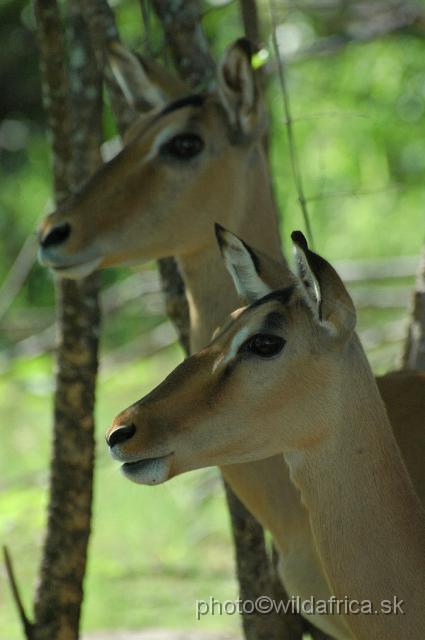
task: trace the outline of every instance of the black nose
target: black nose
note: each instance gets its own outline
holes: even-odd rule
[[[41,241],[41,247],[46,248],[50,246],[62,244],[69,236],[71,232],[71,227],[69,223],[63,223],[52,228],[45,237]]]
[[[132,438],[136,431],[136,428],[134,424],[129,424],[131,425],[126,425],[120,426],[111,433],[107,439],[107,443],[111,448],[116,444],[124,442]]]

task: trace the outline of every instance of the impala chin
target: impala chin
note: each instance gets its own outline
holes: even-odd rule
[[[50,267],[54,274],[62,278],[73,279],[81,279],[88,276],[96,270],[99,266],[103,258],[96,258],[96,259],[80,264],[63,267]]]
[[[47,267],[56,275],[63,278],[74,279],[80,279],[89,275],[97,269],[101,265],[103,258],[101,257],[97,257],[81,256],[80,259],[74,257],[71,264],[69,258],[60,258],[52,252],[49,253],[49,249],[45,249],[41,247],[38,252],[38,259],[41,265]]]
[[[122,465],[121,469],[126,478],[138,484],[149,485],[155,485],[160,484],[172,477],[172,464],[173,452],[162,457],[150,458],[140,460],[132,462],[127,462]]]

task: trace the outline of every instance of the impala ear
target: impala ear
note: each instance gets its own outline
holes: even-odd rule
[[[263,280],[259,274],[260,268],[260,261],[255,251],[234,234],[225,229],[220,225],[216,223],[215,230],[217,239],[227,270],[232,278],[238,293],[243,300],[249,303],[253,302],[271,292],[272,290]]]
[[[254,71],[251,64],[252,48],[250,43],[246,38],[241,38],[231,45],[226,51],[218,67],[218,87],[219,95],[232,127],[247,135],[255,128],[257,121],[259,97]]]
[[[155,107],[160,107],[177,98],[181,97],[189,92],[185,84],[152,61],[144,60],[130,51],[118,41],[114,40],[108,44],[107,57],[113,74],[130,106],[138,110],[145,111]]]
[[[293,241],[299,279],[302,290],[318,321],[323,325],[328,327],[334,335],[343,336],[353,331],[356,323],[356,311],[351,298],[341,279],[333,267],[323,258],[309,249],[305,236],[299,231],[295,231],[290,235]]]

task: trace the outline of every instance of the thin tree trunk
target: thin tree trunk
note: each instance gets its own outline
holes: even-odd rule
[[[166,39],[176,66],[181,76],[191,86],[197,89],[206,88],[214,78],[215,68],[209,49],[208,43],[201,25],[200,3],[196,0],[151,0],[152,5],[164,29]]]
[[[420,261],[412,304],[411,317],[407,337],[405,342],[404,351],[402,358],[402,367],[406,369],[416,369],[425,370],[425,250],[424,250]]]
[[[247,640],[301,640],[303,633],[307,627],[305,620],[298,614],[289,612],[285,614],[277,612],[275,608],[281,602],[286,604],[288,597],[276,572],[277,562],[277,557],[270,562],[266,550],[264,532],[261,526],[246,510],[242,504],[226,484],[226,491],[231,519],[237,566],[237,573],[240,589],[240,597],[243,602],[256,604],[255,610],[251,613],[244,613],[242,619],[244,634]],[[318,637],[312,633],[312,637],[316,640],[323,640],[322,636]]]
[[[53,444],[47,529],[35,605],[34,640],[74,640],[78,639],[88,542],[90,533],[94,458],[94,406],[100,314],[97,295],[97,276],[92,276],[80,282],[56,281],[58,341]],[[45,107],[52,136],[55,198],[57,203],[63,201],[84,177],[93,171],[100,161],[99,149],[101,141],[101,100],[99,76],[84,26],[81,21],[76,0],[71,0],[69,4],[71,10],[69,39],[71,52],[69,74],[67,67],[67,54],[58,5],[55,0],[36,0],[36,7]]]
[[[258,50],[261,40],[258,15],[258,10],[256,0],[239,0],[240,11],[242,23],[244,27],[244,32],[246,36],[252,44],[255,50]]]
[[[130,107],[121,90],[117,84],[109,68],[105,63],[107,45],[110,40],[120,40],[114,14],[107,1],[108,0],[95,0],[85,1],[81,0],[81,11],[88,26],[98,62],[99,67],[102,69],[107,85],[112,107],[120,132],[124,133],[128,127],[132,124],[137,116],[137,112]]]

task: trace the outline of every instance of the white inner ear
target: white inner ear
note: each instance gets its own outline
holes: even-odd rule
[[[318,319],[321,320],[320,315],[321,293],[319,284],[310,267],[303,251],[296,245],[294,245],[294,252],[297,269],[297,273],[300,283],[301,290],[306,300]]]
[[[233,280],[238,293],[242,297],[252,302],[266,295],[271,292],[270,288],[260,277],[257,272],[252,256],[241,240],[227,231],[224,235],[225,242],[223,249],[225,264]]]
[[[131,53],[126,51],[125,54],[125,61],[120,61],[114,56],[110,56],[110,65],[114,75],[126,99],[133,107],[137,106],[138,99],[142,99],[153,106],[160,106],[166,103],[165,97],[155,84],[148,77],[140,62]]]

